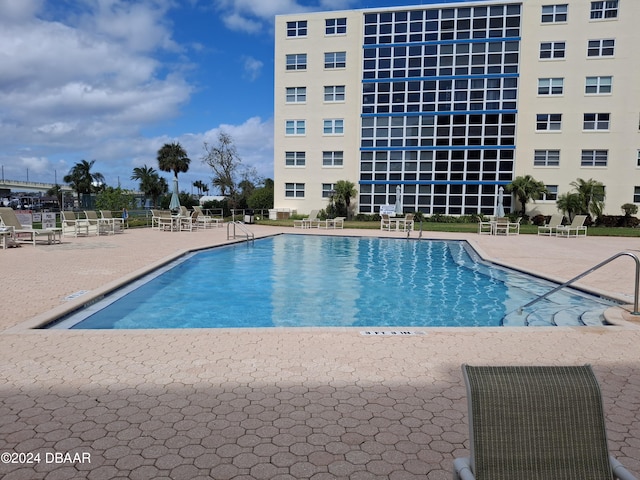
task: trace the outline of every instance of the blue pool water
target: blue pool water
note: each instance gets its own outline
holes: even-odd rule
[[[234,244],[188,255],[155,273],[56,324],[57,328],[105,329],[269,327],[329,326],[334,327],[404,327],[602,324],[602,313],[611,303],[569,289],[555,294],[523,314],[516,313],[518,307],[556,286],[549,282],[482,262],[466,242],[320,236],[280,235],[250,243]]]

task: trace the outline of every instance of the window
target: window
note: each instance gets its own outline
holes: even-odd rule
[[[582,150],[581,159],[581,166],[592,167],[606,167],[608,158],[608,150]]]
[[[286,120],[286,129],[285,131],[286,135],[305,135],[306,131],[306,125],[305,120]]]
[[[302,103],[306,102],[306,87],[286,87],[286,103]]]
[[[536,130],[541,131],[559,131],[561,128],[561,124],[562,114],[537,114],[536,119]]]
[[[583,128],[585,130],[609,130],[610,118],[610,113],[584,113]]]
[[[550,59],[565,58],[565,50],[566,46],[565,42],[542,42],[540,45],[540,59]]]
[[[598,19],[617,18],[618,14],[618,0],[610,0],[606,1],[591,1],[591,8],[590,19]]]
[[[587,53],[588,57],[614,56],[615,40],[613,39],[602,39],[600,40],[588,40],[588,51]]]
[[[322,186],[322,198],[328,198],[332,196],[335,190],[335,184],[329,184],[323,183]]]
[[[540,78],[538,81],[538,95],[563,95],[563,78]]]
[[[593,77],[586,77],[585,94],[608,94],[612,92],[612,76],[595,76]]]
[[[324,102],[345,102],[345,86],[324,86]]]
[[[543,201],[557,201],[558,197],[558,186],[556,185],[545,185],[547,190],[547,193],[543,193],[541,197],[542,202]]]
[[[306,166],[306,152],[299,152],[289,151],[285,153],[285,166]]]
[[[637,166],[640,167],[640,150],[638,150],[637,153]]]
[[[559,166],[560,160],[560,150],[535,150],[534,155],[534,166]]]
[[[326,135],[340,135],[344,133],[344,119],[325,119],[323,122],[323,133]]]
[[[347,20],[346,18],[338,18],[334,19],[326,19],[326,23],[325,34],[328,35],[342,35],[346,34],[346,30]]]
[[[560,4],[558,5],[546,5],[542,6],[542,17],[541,19],[542,23],[553,23],[566,22],[567,20],[568,4]]]
[[[325,59],[324,66],[326,69],[345,68],[346,66],[346,52],[329,52],[325,54]]]
[[[307,54],[287,54],[286,57],[286,70],[306,70],[307,66]]]
[[[634,189],[633,203],[640,203],[640,187],[636,186]]]
[[[307,20],[303,21],[293,21],[287,22],[287,37],[300,37],[307,36]]]
[[[304,198],[305,194],[305,183],[285,183],[285,197],[290,198]]]
[[[323,166],[343,166],[343,151],[323,151]]]

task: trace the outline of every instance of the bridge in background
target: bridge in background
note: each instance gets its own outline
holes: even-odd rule
[[[19,181],[15,180],[1,179],[0,182],[0,189],[9,189],[13,191],[32,191],[45,192],[56,186],[54,184],[37,182]],[[60,184],[59,186],[63,192],[73,192],[72,188],[68,185]]]

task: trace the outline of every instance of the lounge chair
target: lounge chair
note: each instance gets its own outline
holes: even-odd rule
[[[312,210],[307,218],[299,220],[294,220],[294,228],[302,228],[302,229],[315,227],[319,228],[322,221],[318,217],[319,210]]]
[[[202,209],[202,207],[198,206],[194,206],[194,211],[198,211],[197,222],[198,226],[202,226],[204,228],[210,228],[214,226],[218,227],[222,227],[224,220],[220,218],[209,216],[211,215],[205,215]]]
[[[7,241],[7,244],[16,243],[29,243],[35,246],[37,241],[46,241],[47,245],[55,241],[55,230],[41,229],[35,229],[30,226],[23,226],[20,222],[13,209],[8,207],[0,207],[0,224],[10,230],[10,238],[8,241],[3,235],[3,243]]]
[[[473,367],[463,364],[462,369],[467,388],[471,457],[454,460],[454,479],[462,480],[541,479],[585,480],[606,479],[637,480],[617,460],[609,456],[601,395],[598,383],[590,366],[535,366]]]
[[[577,237],[581,236],[586,237],[587,235],[587,227],[583,225],[587,217],[586,215],[576,215],[570,225],[564,225],[557,227],[556,232],[556,236],[563,237]]]
[[[100,210],[100,212],[102,219],[111,224],[111,229],[113,233],[123,233],[125,224],[124,218],[117,218],[112,216],[112,212],[109,210]]]
[[[113,234],[114,231],[110,222],[102,218],[99,218],[96,211],[90,210],[84,211],[85,217],[89,225],[89,230],[95,230],[97,235],[108,234]]]
[[[323,228],[327,229],[331,228],[334,229],[338,228],[343,229],[345,217],[337,217],[333,219],[327,219],[323,221],[319,221],[318,228]]]
[[[77,237],[81,235],[89,236],[89,222],[86,220],[77,218],[74,212],[70,211],[61,211],[62,236],[71,235]]]
[[[509,219],[506,217],[499,217],[494,220],[493,233],[495,235],[509,235]]]
[[[538,226],[538,235],[548,235],[550,236],[556,234],[557,228],[561,226],[564,216],[560,214],[555,214],[551,216],[551,217],[548,223],[542,226]]]
[[[152,210],[152,227],[153,229],[174,231],[174,219],[171,214],[169,210]]]

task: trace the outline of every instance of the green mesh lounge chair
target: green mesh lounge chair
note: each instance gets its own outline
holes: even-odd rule
[[[471,457],[455,459],[454,464],[454,480],[602,480],[607,479],[638,480],[608,453],[602,401],[599,386],[590,366],[553,367],[474,367],[462,365],[468,395]]]

